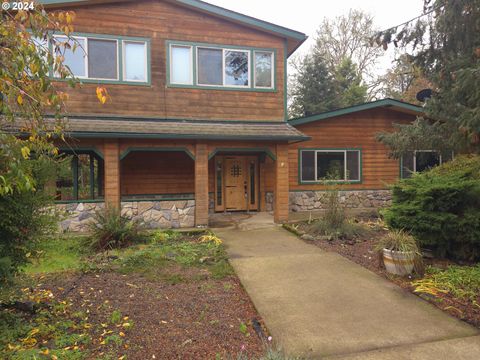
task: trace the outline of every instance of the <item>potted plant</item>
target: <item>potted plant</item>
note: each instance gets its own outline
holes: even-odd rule
[[[416,266],[416,264],[421,257],[421,253],[414,237],[403,230],[390,230],[388,234],[381,238],[377,244],[376,249],[382,256],[385,267],[388,272],[396,275],[405,276],[411,274]]]

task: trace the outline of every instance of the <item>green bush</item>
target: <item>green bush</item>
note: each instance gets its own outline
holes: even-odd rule
[[[50,199],[41,192],[25,192],[25,193],[0,196],[0,284],[12,279],[15,274],[18,273],[20,268],[28,263],[35,248],[41,238],[46,234],[55,231],[55,224],[54,217],[44,208],[50,203]]]
[[[393,199],[392,206],[382,212],[388,225],[395,229],[404,229],[408,231],[418,239],[421,246],[435,250],[438,256],[445,256],[457,260],[480,261],[480,156],[460,156],[450,162],[426,172],[413,175],[410,179],[402,180],[393,186]]]
[[[120,210],[113,208],[97,211],[94,216],[93,221],[89,225],[89,229],[91,233],[90,240],[90,245],[94,251],[104,251],[112,249],[125,247],[137,243],[146,241],[146,235],[140,226],[139,222],[131,219],[127,216],[121,215]]]

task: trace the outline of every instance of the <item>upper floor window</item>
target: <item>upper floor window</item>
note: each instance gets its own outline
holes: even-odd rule
[[[434,150],[415,150],[417,151],[412,151],[402,156],[401,161],[401,178],[407,178],[411,177],[412,173],[418,172],[422,172],[428,170],[445,162],[449,161],[453,159],[453,152],[446,155]]]
[[[318,182],[327,181],[350,182],[357,182],[361,180],[361,150],[323,149],[307,150],[300,150],[300,178],[301,182]]]
[[[148,50],[149,42],[146,40],[141,40],[118,37],[109,38],[102,35],[97,37],[95,35],[66,37],[58,35],[54,35],[57,41],[65,42],[67,45],[64,51],[64,65],[68,67],[73,75],[81,79],[120,82],[124,82],[149,83],[149,67]]]
[[[170,43],[169,48],[169,84],[184,86],[221,87],[228,88],[274,90],[274,50],[262,50],[222,47],[207,45],[193,45],[182,43]]]

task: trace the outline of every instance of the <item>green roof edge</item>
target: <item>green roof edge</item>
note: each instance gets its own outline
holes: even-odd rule
[[[305,117],[296,118],[288,120],[288,124],[295,126],[305,124],[316,121],[328,119],[334,117],[348,114],[352,113],[381,107],[385,107],[396,106],[404,109],[421,113],[425,113],[423,107],[409,103],[389,98],[387,98],[365,103],[364,103],[326,112],[313,115]]]

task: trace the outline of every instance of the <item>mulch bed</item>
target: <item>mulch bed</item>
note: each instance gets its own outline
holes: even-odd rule
[[[235,358],[241,351],[250,357],[261,355],[264,349],[262,342],[252,326],[252,319],[260,319],[248,296],[235,276],[230,276],[220,280],[211,279],[207,277],[199,280],[182,282],[175,284],[160,279],[150,280],[135,274],[124,275],[112,272],[75,276],[67,277],[44,279],[42,287],[51,290],[59,300],[68,298],[79,311],[88,311],[91,324],[99,324],[107,321],[112,309],[118,310],[133,323],[133,328],[126,333],[122,352],[117,355],[126,355],[128,359],[214,359],[218,356]],[[104,349],[94,342],[91,346],[94,355],[100,355]],[[241,323],[247,324],[246,330],[240,331]]]
[[[346,240],[329,241],[321,239],[316,239],[312,241],[305,241],[327,251],[333,251],[393,282],[412,293],[414,289],[411,283],[412,278],[403,278],[387,273],[378,255],[374,250],[375,245],[379,238],[385,235],[386,231],[381,229],[377,229],[370,234],[364,237],[360,237],[354,240],[344,241]],[[476,327],[480,328],[480,307],[476,306],[466,299],[459,299],[448,293],[444,294],[440,293],[436,296],[425,294],[414,293],[437,307],[453,316],[462,320]],[[426,265],[434,265],[438,267],[443,268],[451,264],[448,260],[440,259],[424,259]],[[307,224],[303,223],[297,224],[299,232],[306,232],[308,228]],[[476,302],[480,305],[480,293]]]

